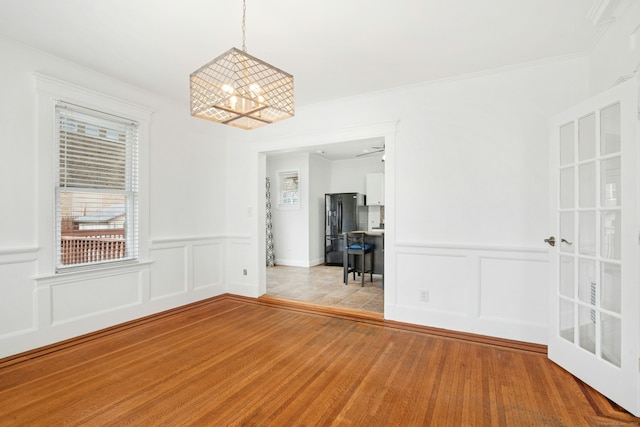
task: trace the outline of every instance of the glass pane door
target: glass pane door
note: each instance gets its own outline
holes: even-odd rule
[[[621,242],[620,230],[621,204],[619,196],[621,190],[620,105],[618,103],[576,119],[560,127],[559,163],[560,191],[559,213],[561,242],[560,277],[558,292],[560,316],[559,335],[602,360],[619,367],[621,363],[621,321],[620,314],[621,298],[620,275],[622,267],[620,262]]]
[[[548,357],[562,367],[635,415],[640,415],[640,375],[638,367],[640,352],[640,246],[638,241],[640,218],[640,167],[638,155],[638,85],[636,80],[629,80],[566,111],[552,119],[550,161],[550,200],[551,238],[546,239],[550,245],[550,311],[548,349]]]

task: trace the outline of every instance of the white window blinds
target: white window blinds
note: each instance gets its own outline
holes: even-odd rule
[[[138,124],[132,121],[58,101],[56,108],[57,161],[56,200],[57,269],[109,262],[138,259]]]

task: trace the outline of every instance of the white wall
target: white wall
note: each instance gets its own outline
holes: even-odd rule
[[[325,193],[332,192],[328,189],[331,178],[331,162],[312,154],[309,158],[309,222],[309,266],[318,265],[324,263],[324,249],[325,241],[324,237],[325,207]]]
[[[264,213],[265,199],[266,156],[255,156],[254,148],[249,144],[243,142],[238,144],[227,144],[225,163],[226,181],[228,185],[225,199],[220,200],[220,204],[226,211],[225,220],[225,226],[227,238],[226,267],[226,281],[228,293],[257,297],[266,290],[264,283],[260,284],[260,278],[265,274],[266,260],[266,252],[258,254],[265,246],[264,225],[265,217]],[[228,135],[247,135],[246,131],[223,127]],[[240,164],[244,167],[235,167]]]
[[[366,180],[366,175],[370,173],[385,172],[385,163],[381,161],[382,154],[376,154],[352,159],[348,159],[331,162],[331,193],[356,192],[367,195]],[[368,209],[368,218],[369,228],[380,225],[380,206],[371,206],[366,209]]]
[[[309,219],[310,208],[309,203],[310,198],[309,189],[309,154],[302,153],[269,158],[267,162],[267,172],[272,184],[272,215],[275,257],[277,265],[309,267],[309,250],[310,246]],[[299,171],[300,206],[296,208],[278,206],[278,173],[289,171]]]
[[[189,117],[185,110],[188,99],[179,102],[166,99],[43,53],[0,39],[0,55],[3,59],[0,75],[0,124],[4,156],[0,160],[0,175],[6,185],[0,186],[3,214],[0,223],[0,357],[16,353],[222,293],[226,290],[225,284],[227,243],[225,236],[226,214],[226,179],[224,134],[209,123]],[[62,81],[88,96],[102,97],[125,104],[138,104],[153,111],[146,150],[145,173],[141,180],[147,183],[148,193],[142,196],[149,202],[142,210],[149,213],[147,223],[143,225],[145,240],[141,242],[142,264],[93,272],[57,275],[51,270],[49,231],[42,225],[53,211],[50,201],[53,188],[43,187],[41,182],[51,182],[53,141],[39,140],[42,124],[53,119],[36,115],[47,106],[37,105],[36,72]]]
[[[234,168],[244,170],[255,183],[259,180],[257,169],[250,170],[258,152],[300,144],[313,146],[323,136],[346,140],[363,128],[373,128],[378,123],[397,122],[396,132],[387,136],[385,231],[385,318],[533,342],[546,342],[547,250],[542,241],[547,234],[547,121],[549,117],[587,97],[587,57],[575,57],[531,64],[463,78],[413,86],[301,108],[293,120],[285,121],[249,136],[253,152],[243,164],[234,164]],[[229,150],[233,151],[248,135],[230,134]],[[257,203],[249,197],[230,201],[230,205]],[[430,302],[419,302],[420,289],[429,290]],[[254,289],[261,286],[259,277]]]
[[[356,192],[366,194],[366,173],[384,172],[384,163],[380,161],[380,155],[374,156],[373,155],[354,159],[339,160],[331,162],[331,193],[339,193]]]

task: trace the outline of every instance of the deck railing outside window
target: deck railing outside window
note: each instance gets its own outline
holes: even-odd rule
[[[125,258],[126,250],[126,242],[124,229],[93,229],[91,230],[77,230],[63,231],[61,238],[61,263],[65,265],[80,264]]]

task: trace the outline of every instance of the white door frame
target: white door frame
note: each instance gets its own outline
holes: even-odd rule
[[[258,167],[257,180],[257,225],[258,235],[257,243],[259,275],[259,284],[258,295],[264,295],[266,291],[266,238],[265,213],[263,208],[265,204],[266,154],[271,151],[337,143],[383,137],[385,146],[385,285],[384,289],[385,315],[388,319],[387,313],[396,303],[395,256],[394,248],[395,234],[395,160],[397,121],[393,121],[340,129],[329,130],[325,132],[288,136],[266,141],[260,141],[260,147],[255,154]]]

